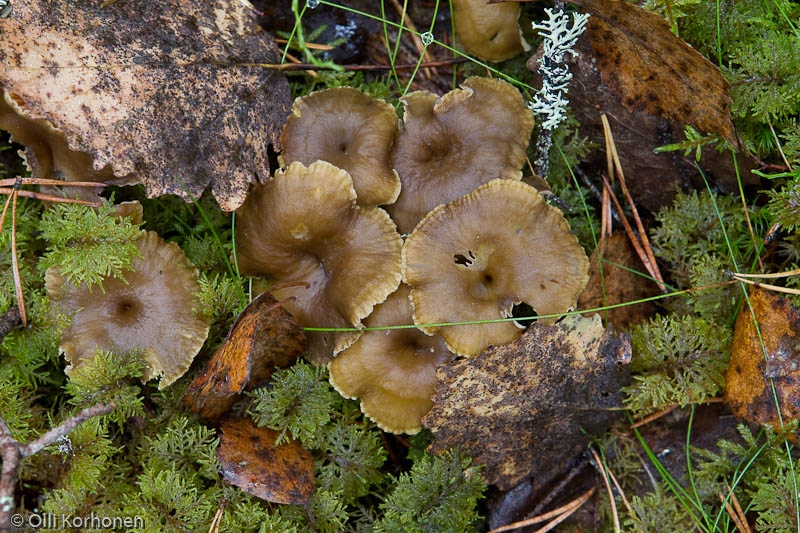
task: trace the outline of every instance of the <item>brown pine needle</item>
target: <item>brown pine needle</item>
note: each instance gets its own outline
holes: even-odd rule
[[[550,530],[577,511],[596,491],[596,487],[592,487],[580,496],[571,502],[554,510],[532,518],[510,524],[492,530],[488,533],[498,533],[512,530],[550,520],[552,520],[536,533],[544,533]]]
[[[612,490],[609,481],[611,474],[610,470],[607,469],[596,450],[592,447],[590,450],[598,469],[600,469],[602,476],[608,495],[614,523],[614,528],[615,532],[619,533],[621,530],[619,518],[613,491]],[[619,488],[619,486],[614,478],[615,487]]]
[[[649,256],[643,248],[643,246],[636,237],[630,224],[623,215],[622,207],[607,178],[603,174],[602,178],[604,183],[605,190],[607,190],[617,209],[620,214],[620,219],[628,237],[637,254],[648,272],[652,278],[656,279],[662,293],[666,293],[666,288],[662,280],[659,280],[660,272],[657,278],[657,268],[650,260]]]
[[[754,273],[750,274],[744,273],[732,272],[728,271],[727,274],[735,278],[753,278],[774,279],[786,277],[790,277],[796,275],[800,275],[800,269],[791,270],[791,271],[775,273],[762,274]]]
[[[750,528],[745,516],[734,493],[731,490],[730,495],[730,501],[727,501],[721,491],[718,494],[720,500],[724,505],[726,511],[734,522],[735,525],[738,530],[743,533],[751,533],[752,531]],[[735,503],[732,507],[730,502]]]
[[[622,167],[607,117],[605,113],[601,113],[601,118],[603,125],[606,142],[606,152],[611,154],[617,176],[622,190],[630,207],[639,234],[639,238],[642,247],[648,259],[648,263],[652,266],[652,271],[648,268],[649,273],[656,280],[660,290],[663,293],[667,293],[664,281],[659,269],[650,245],[645,228],[640,218],[634,201],[627,187]],[[622,210],[618,207],[620,213],[620,217],[624,219]]]
[[[16,233],[17,205],[19,196],[40,200],[62,203],[76,203],[100,208],[100,203],[76,199],[72,199],[20,189],[24,185],[70,186],[100,188],[105,187],[105,183],[91,182],[66,182],[62,180],[57,180],[38,178],[24,178],[17,176],[13,178],[0,180],[0,194],[7,194],[8,196],[0,216],[0,232],[4,227],[5,220],[10,204],[11,208],[11,247],[12,269],[18,310],[23,327],[27,327],[27,316],[19,269]]]
[[[409,33],[416,49],[424,62],[430,62],[432,59],[427,49],[418,34],[419,33],[413,21],[406,11],[405,7],[400,5],[398,0],[391,0],[393,6],[405,24],[411,31]],[[423,67],[422,70],[426,77],[430,80],[435,72],[435,69],[432,69]]]
[[[225,508],[227,504],[227,498],[223,497],[220,502],[217,510],[211,524],[209,528],[209,533],[219,533],[221,524],[222,516]]]
[[[800,289],[795,289],[768,284],[756,282],[749,279],[744,278],[734,275],[734,280],[754,286],[754,287],[772,291],[795,295],[800,295]]]
[[[677,408],[679,404],[674,404],[662,410],[652,414],[638,421],[631,425],[631,428],[637,428],[652,422],[668,414]]]
[[[327,51],[333,50],[335,48],[330,45],[314,43],[305,42],[304,44],[306,48],[314,50]],[[289,41],[285,39],[276,39],[277,44],[287,44]]]

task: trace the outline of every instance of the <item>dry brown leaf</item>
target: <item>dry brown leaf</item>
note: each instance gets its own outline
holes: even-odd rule
[[[769,424],[776,428],[781,426],[775,403],[776,397],[780,405],[783,422],[800,417],[800,312],[786,299],[774,293],[758,288],[752,288],[748,291],[752,313],[748,305],[743,305],[736,320],[730,362],[726,377],[725,400],[738,418],[762,425]],[[754,320],[759,324],[757,329]]]
[[[603,80],[619,97],[627,110],[642,109],[649,114],[662,116],[677,122],[692,124],[702,131],[717,133],[733,146],[737,146],[730,110],[730,86],[717,67],[672,32],[667,22],[662,16],[618,0],[569,0],[592,14],[588,24],[589,39]]]
[[[478,463],[485,464],[487,481],[506,491],[530,474],[543,483],[559,474],[565,463],[584,448],[592,434],[604,431],[622,405],[620,388],[627,380],[627,363],[631,356],[629,340],[604,329],[599,314],[587,319],[573,314],[554,327],[535,323],[515,342],[502,346],[491,347],[477,358],[457,361],[439,368],[433,409],[422,421],[434,434],[435,440],[428,450],[435,454],[458,445]]]
[[[279,53],[273,39],[259,28],[242,1],[232,0],[166,0],[139,2],[120,1],[102,8],[100,0],[15,2],[11,17],[0,19],[0,87],[6,91],[6,98],[33,119],[44,119],[64,133],[70,150],[89,154],[95,172],[109,166],[115,177],[144,183],[150,198],[167,193],[198,197],[209,184],[222,209],[231,211],[244,201],[250,182],[269,177],[268,145],[277,147],[280,130],[291,106],[288,84],[281,73],[256,65],[279,62]]]
[[[578,309],[593,309],[615,304],[630,302],[658,294],[658,289],[654,282],[645,277],[634,273],[645,271],[640,259],[636,255],[625,233],[616,233],[599,241],[597,248],[590,258],[589,281],[586,288],[581,294],[578,301]],[[655,310],[653,303],[644,303],[610,309],[602,312],[603,320],[621,331],[627,331],[630,325],[640,322],[653,314]],[[598,265],[598,252],[602,260],[602,273]]]
[[[185,406],[208,420],[217,420],[239,399],[242,391],[252,389],[270,377],[276,368],[287,367],[304,352],[306,344],[302,328],[274,297],[265,292],[255,298],[237,318],[227,337],[205,368],[186,389],[183,400]]]
[[[303,505],[307,504],[313,492],[314,484],[313,459],[310,451],[303,448],[298,441],[290,441],[279,446],[273,445],[280,432],[263,427],[259,428],[249,419],[227,420],[221,427],[222,434],[216,456],[222,465],[221,472],[224,480],[261,499],[275,503]]]

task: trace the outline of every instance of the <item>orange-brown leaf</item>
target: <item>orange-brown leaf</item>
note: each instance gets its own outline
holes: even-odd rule
[[[780,422],[773,394],[773,385],[781,410],[783,422],[800,417],[800,313],[786,298],[762,289],[754,288],[749,291],[749,299],[752,310],[746,305],[742,306],[735,324],[732,352],[726,377],[725,400],[737,417],[760,425],[769,424],[779,428]],[[757,330],[754,320],[759,324]]]
[[[298,441],[290,441],[279,446],[273,445],[280,432],[263,427],[259,428],[250,419],[228,420],[220,426],[222,431],[217,457],[222,466],[222,476],[224,480],[261,499],[275,503],[300,505],[307,504],[312,494],[314,486],[313,460],[310,452],[302,447]]]
[[[215,420],[222,416],[239,398],[242,391],[251,389],[269,378],[276,368],[286,367],[304,351],[306,343],[302,328],[271,294],[265,292],[255,298],[238,317],[225,340],[204,370],[186,389],[183,400],[185,406],[208,420]]]

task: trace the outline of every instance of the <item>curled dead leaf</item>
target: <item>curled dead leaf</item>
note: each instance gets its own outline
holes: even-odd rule
[[[769,424],[777,428],[789,420],[800,418],[800,312],[785,298],[761,288],[748,289],[750,306],[743,305],[736,319],[730,362],[726,375],[725,400],[738,418],[762,425]],[[776,407],[776,399],[780,407],[780,416]]]
[[[692,124],[702,131],[717,133],[733,146],[738,146],[730,112],[730,85],[717,67],[672,32],[666,20],[659,15],[619,0],[569,0],[592,14],[588,24],[589,39],[603,80],[619,97],[627,110],[642,109],[649,114],[661,116],[680,123]]]
[[[244,390],[250,390],[269,378],[275,369],[288,366],[304,352],[306,344],[302,328],[274,297],[265,292],[255,298],[239,315],[225,340],[205,368],[186,389],[183,400],[185,406],[208,420],[217,420],[237,401]]]

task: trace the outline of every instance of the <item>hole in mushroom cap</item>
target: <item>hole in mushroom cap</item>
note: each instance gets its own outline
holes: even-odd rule
[[[523,302],[516,304],[512,307],[511,317],[518,319],[519,318],[529,319],[537,316],[535,310],[529,305]],[[531,320],[524,320],[520,322],[515,321],[515,323],[526,330],[535,321]]]
[[[474,261],[475,261],[476,257],[475,253],[473,251],[469,250],[466,255],[462,254],[454,254],[454,260],[455,264],[464,266],[469,268]]]

